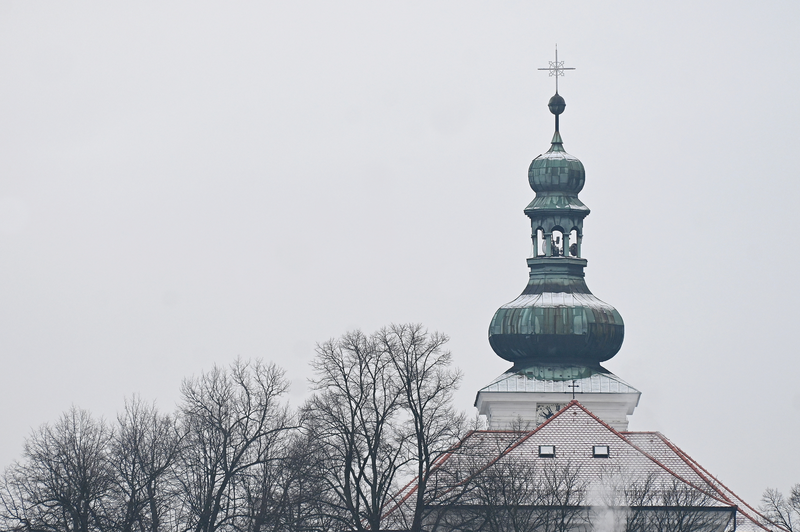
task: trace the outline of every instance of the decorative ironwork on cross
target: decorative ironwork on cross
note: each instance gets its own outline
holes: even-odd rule
[[[575,68],[569,67],[564,67],[564,61],[558,61],[557,45],[556,44],[555,53],[555,61],[549,61],[549,67],[545,68],[538,68],[538,70],[543,71],[549,71],[549,76],[556,78],[556,94],[558,94],[558,76],[565,76],[564,71],[569,70],[575,70]]]

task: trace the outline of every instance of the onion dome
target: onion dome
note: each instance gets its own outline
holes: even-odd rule
[[[620,349],[624,336],[624,323],[618,311],[592,294],[585,283],[584,272],[587,262],[581,255],[583,220],[591,211],[577,198],[585,183],[585,171],[582,163],[564,150],[559,128],[559,116],[566,107],[564,99],[557,92],[547,104],[556,119],[556,129],[549,151],[535,158],[529,167],[529,184],[537,195],[524,211],[531,221],[533,252],[527,262],[530,269],[528,284],[520,296],[497,310],[490,324],[489,341],[496,354],[520,367],[541,364],[577,364],[594,366],[613,357]]]
[[[560,133],[556,132],[551,142],[551,148],[545,153],[535,158],[529,168],[528,177],[531,188],[537,193],[559,192],[576,194],[582,190],[585,182],[585,170],[581,161],[564,150]]]

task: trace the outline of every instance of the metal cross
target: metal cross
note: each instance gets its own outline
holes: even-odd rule
[[[574,379],[572,379],[572,383],[571,385],[567,385],[567,387],[572,389],[572,398],[574,401],[575,397],[575,388],[579,388],[581,386],[578,384],[576,384],[576,380]]]
[[[564,70],[575,70],[575,68],[570,68],[564,67],[564,61],[558,61],[557,46],[556,44],[555,55],[555,61],[549,61],[549,68],[538,68],[538,70],[549,71],[549,76],[555,76],[556,80],[556,93],[558,93],[558,76],[564,76]]]

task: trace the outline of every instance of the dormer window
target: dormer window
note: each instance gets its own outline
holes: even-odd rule
[[[609,445],[593,445],[593,457],[607,458],[610,456]]]
[[[555,445],[539,445],[539,457],[544,457],[551,458],[555,457]]]

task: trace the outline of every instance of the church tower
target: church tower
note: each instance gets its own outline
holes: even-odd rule
[[[566,102],[558,92],[558,76],[564,75],[563,62],[558,62],[556,51],[556,62],[550,62],[549,75],[556,76],[556,92],[547,105],[555,118],[555,131],[548,151],[534,159],[529,167],[528,181],[536,196],[524,211],[531,222],[532,253],[527,262],[530,271],[527,285],[518,298],[498,308],[489,326],[489,343],[498,356],[513,363],[513,367],[478,392],[476,403],[480,413],[487,416],[491,429],[536,427],[575,398],[616,430],[627,430],[627,418],[638,404],[641,393],[599,365],[617,354],[624,339],[624,324],[618,310],[592,295],[583,277],[588,261],[582,257],[583,220],[591,211],[577,198],[585,183],[585,170],[580,160],[564,151],[558,118],[565,110]]]
[[[725,532],[781,530],[726,487],[674,443],[658,432],[629,432],[628,416],[632,415],[642,394],[600,365],[616,355],[623,344],[624,326],[620,312],[591,293],[584,278],[587,261],[582,255],[583,223],[590,211],[577,197],[586,182],[583,163],[565,151],[558,122],[567,105],[557,90],[547,106],[555,116],[555,131],[548,151],[532,160],[527,177],[536,197],[523,211],[531,223],[532,252],[527,261],[530,277],[520,296],[497,309],[489,325],[489,342],[495,353],[513,366],[478,392],[475,405],[489,420],[489,430],[472,430],[441,456],[423,482],[411,481],[394,496],[386,514],[397,530],[409,530],[421,500],[420,486],[438,486],[425,505],[424,525],[450,531],[504,529],[546,523],[571,531],[612,530],[686,530]],[[565,69],[557,57],[547,70],[556,77]]]

